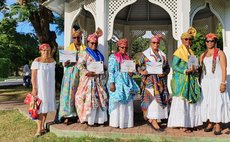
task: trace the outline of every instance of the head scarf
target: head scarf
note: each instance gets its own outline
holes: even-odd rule
[[[45,50],[49,48],[50,49],[51,48],[49,44],[45,43],[44,43],[39,46],[39,50]]]
[[[194,38],[197,32],[195,28],[193,27],[189,27],[188,31],[183,33],[182,32],[181,39],[188,38]]]
[[[87,41],[89,42],[90,41],[94,42],[98,42],[98,38],[102,36],[103,35],[103,31],[98,27],[95,33],[91,34],[87,37]]]
[[[216,34],[212,33],[210,33],[205,36],[206,39],[210,38],[213,39],[217,39],[217,38]]]
[[[74,37],[78,37],[78,36],[82,37],[82,31],[80,30],[80,26],[78,25],[74,25],[71,31],[71,35]]]
[[[152,42],[157,41],[155,42],[160,42],[161,38],[162,40],[162,35],[158,34],[157,35],[153,35],[150,40]]]
[[[128,43],[127,39],[123,38],[125,39],[122,39],[118,40],[116,44],[118,46],[116,47],[121,47],[122,46],[127,48],[128,47]]]

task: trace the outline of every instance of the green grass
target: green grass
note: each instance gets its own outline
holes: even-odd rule
[[[23,101],[27,93],[31,92],[31,88],[26,88],[23,86],[6,86],[8,87],[4,87],[0,88],[0,102],[11,101]]]
[[[123,142],[121,141],[128,142],[147,142],[150,140],[141,140],[139,139],[135,140],[128,140],[116,139],[104,138],[84,137],[75,138],[65,137],[58,137],[52,133],[48,133],[38,138],[35,138],[34,135],[36,131],[36,123],[30,119],[26,119],[18,110],[2,110],[4,111],[0,111],[0,141],[3,142],[25,142],[29,141],[42,142],[46,141],[53,142],[68,142],[72,141],[83,142]]]

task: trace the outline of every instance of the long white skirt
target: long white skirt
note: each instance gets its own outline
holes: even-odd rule
[[[108,120],[107,117],[107,110],[102,111],[100,108],[96,108],[98,109],[92,109],[90,113],[91,114],[88,114],[86,119],[89,125],[94,125],[94,123],[103,124]]]
[[[200,108],[200,102],[198,102],[195,104],[188,103],[187,101],[179,97],[173,97],[172,100],[171,108],[169,117],[168,122],[168,127],[179,127],[192,128],[203,124],[201,119]]]
[[[230,98],[228,92],[220,93],[219,87],[221,81],[218,79],[212,78],[214,79],[203,79],[201,84],[202,86],[202,94],[203,96],[201,104],[201,113],[202,121],[205,122],[206,122],[209,118],[210,122],[219,123],[219,122],[226,123],[230,122]]]
[[[167,119],[168,117],[168,107],[166,107],[164,108],[157,103],[155,97],[154,99],[150,104],[147,110],[147,118],[150,119]],[[150,88],[145,88],[150,92],[154,92],[153,88],[149,89]]]
[[[110,113],[110,119],[109,126],[113,127],[126,128],[132,127],[134,126],[134,122],[133,118],[134,120],[133,104],[133,100],[132,100],[127,104],[123,104],[119,102],[115,104],[116,106],[114,110]]]

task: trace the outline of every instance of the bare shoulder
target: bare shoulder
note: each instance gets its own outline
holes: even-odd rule
[[[39,62],[41,60],[40,57],[38,57],[33,60]]]

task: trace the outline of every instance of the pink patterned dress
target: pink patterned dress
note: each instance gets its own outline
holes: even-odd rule
[[[105,75],[99,75],[95,77],[87,77],[86,75],[89,71],[85,67],[96,60],[86,51],[80,54],[79,53],[78,67],[80,71],[80,80],[79,84],[78,89],[75,96],[75,103],[77,111],[78,116],[81,123],[86,122],[90,125],[94,125],[94,123],[102,124],[107,121],[107,104],[106,106],[107,99],[107,95],[105,91],[105,85],[106,81],[105,79]]]

